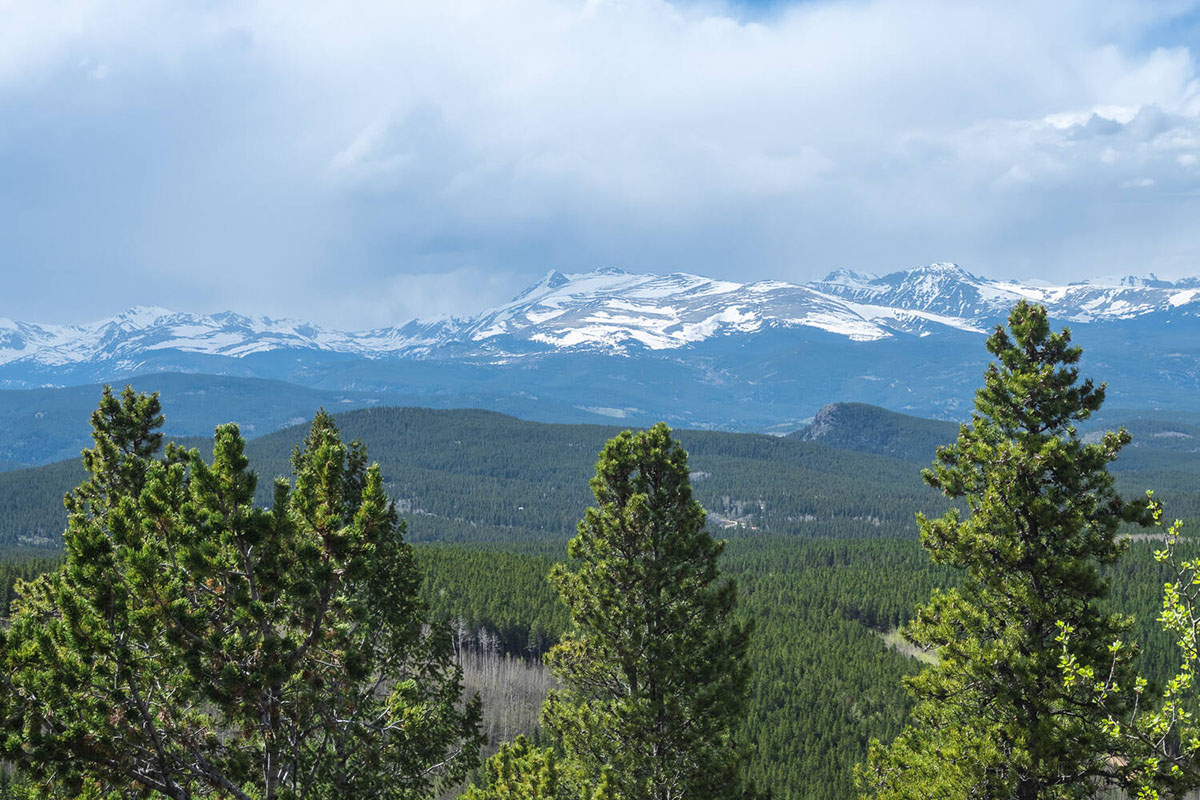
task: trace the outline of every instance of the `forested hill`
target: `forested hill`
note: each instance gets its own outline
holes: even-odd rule
[[[413,541],[475,541],[528,539],[560,541],[570,535],[591,498],[588,483],[601,445],[621,428],[533,423],[486,411],[377,408],[342,413],[336,417],[346,439],[362,438],[371,458],[381,464],[389,492],[408,521]],[[915,511],[940,512],[946,501],[923,485],[913,465],[899,459],[847,451],[792,438],[702,431],[682,431],[679,435],[690,454],[695,493],[709,511],[713,528],[816,536],[915,536]],[[0,545],[56,543],[65,519],[60,496],[83,476],[77,460],[0,474]],[[260,478],[260,498],[267,503],[274,475],[288,475],[288,457],[307,429],[301,425],[251,440],[247,451]]]
[[[751,745],[750,774],[781,800],[847,800],[855,796],[851,767],[864,758],[867,740],[892,740],[906,721],[909,703],[901,678],[918,670],[920,663],[890,648],[884,635],[909,618],[915,606],[954,577],[931,565],[916,540],[913,512],[941,513],[947,501],[920,481],[927,458],[907,451],[908,460],[838,448],[793,437],[678,431],[690,455],[693,485],[718,537],[730,539],[721,567],[738,581],[741,613],[755,620],[751,697],[742,734]],[[389,494],[398,500],[413,542],[457,542],[465,546],[422,545],[416,549],[426,580],[424,593],[438,617],[475,631],[488,630],[508,653],[535,653],[545,649],[566,626],[566,612],[545,577],[551,563],[565,555],[564,542],[591,500],[588,484],[600,445],[621,428],[529,423],[492,412],[389,408],[346,412],[336,417],[345,439],[361,438],[383,469]],[[83,477],[78,461],[0,475],[0,605],[12,598],[14,580],[38,573],[54,562],[45,558],[2,561],[6,543],[56,543],[63,527],[61,494]],[[1174,516],[1196,517],[1200,428],[1150,418],[1130,425],[1138,446],[1128,448],[1116,465],[1125,492],[1155,487]],[[1156,623],[1165,574],[1149,553],[1159,544],[1140,541],[1112,571],[1112,608],[1134,615],[1147,673],[1161,679],[1175,665],[1173,644]],[[307,430],[305,425],[252,439],[247,448],[265,501],[274,475],[288,474],[288,455]],[[852,425],[883,443],[919,442],[920,421],[867,408]],[[206,453],[211,443],[187,440]]]
[[[926,465],[934,459],[937,448],[955,440],[960,429],[957,423],[911,416],[863,403],[833,403],[824,406],[818,411],[811,424],[790,435],[803,441],[817,442],[835,448],[889,456]]]
[[[549,543],[566,539],[592,499],[588,485],[599,448],[619,427],[534,423],[488,411],[374,408],[345,412],[336,417],[347,439],[362,438],[372,459],[381,463],[389,492],[408,521],[412,541]],[[713,528],[727,535],[758,532],[817,537],[915,537],[915,512],[941,513],[947,500],[923,485],[919,473],[940,446],[956,436],[955,424],[926,420],[858,404],[839,404],[817,439],[703,431],[678,432],[690,454],[695,493],[708,510]],[[1134,442],[1114,465],[1120,489],[1131,496],[1153,487],[1174,516],[1200,517],[1200,451],[1200,426],[1139,417],[1129,420]],[[16,545],[56,546],[65,521],[61,495],[83,478],[78,459],[0,474],[0,548]],[[307,429],[302,424],[251,440],[247,449],[260,479],[260,501],[268,502],[273,477],[289,474],[288,457]],[[211,443],[198,439],[182,440],[207,455]]]

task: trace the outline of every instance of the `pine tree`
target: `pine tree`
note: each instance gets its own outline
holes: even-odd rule
[[[933,469],[924,471],[925,481],[952,498],[963,498],[970,512],[964,519],[956,509],[935,520],[918,517],[922,540],[934,562],[962,569],[965,578],[958,589],[936,592],[905,632],[912,642],[937,654],[938,663],[910,680],[909,688],[917,702],[910,727],[887,748],[874,742],[861,780],[872,795],[882,798],[1089,798],[1126,781],[1124,761],[1110,757],[1106,717],[1121,710],[1094,704],[1086,688],[1063,681],[1060,623],[1072,629],[1069,657],[1078,665],[1113,671],[1114,681],[1132,683],[1132,648],[1115,655],[1110,648],[1128,624],[1098,607],[1108,588],[1098,568],[1116,560],[1125,547],[1116,535],[1122,521],[1150,524],[1145,502],[1125,502],[1116,494],[1107,466],[1131,439],[1125,431],[1105,433],[1097,442],[1085,443],[1073,426],[1101,407],[1106,388],[1078,378],[1080,348],[1071,346],[1069,332],[1052,333],[1044,308],[1022,302],[1011,311],[1008,331],[999,326],[986,345],[999,362],[989,365],[970,425],[963,425],[956,443],[940,449]],[[1128,702],[1127,696],[1111,695],[1110,703]]]
[[[560,738],[565,754],[560,766],[566,780],[579,789],[607,783],[613,795],[623,800],[743,797],[739,750],[732,735],[743,708],[747,677],[748,626],[733,620],[736,585],[720,578],[717,561],[724,547],[707,533],[705,510],[692,498],[686,454],[663,423],[639,434],[625,432],[610,440],[601,452],[591,484],[598,506],[588,509],[568,549],[578,568],[556,566],[550,576],[571,611],[574,627],[550,653],[546,661],[565,688],[550,695],[542,712],[545,725]]]
[[[317,414],[304,445],[293,454],[294,488],[278,481],[272,509],[254,507],[255,479],[235,424],[217,428],[211,463],[171,445],[159,458],[161,414],[157,397],[125,391],[119,400],[107,387],[93,421],[95,446],[83,455],[90,477],[69,495],[64,568],[23,587],[7,631],[0,636],[0,756],[17,761],[46,796],[106,795],[271,800],[344,797],[416,798],[440,784],[460,780],[477,762],[479,704],[460,702],[460,681],[446,637],[429,630],[418,594],[420,579],[400,521],[361,445],[344,446],[328,413]]]
[[[488,760],[485,769],[485,780],[483,786],[471,786],[459,800],[611,800],[612,796],[607,773],[594,791],[587,787],[573,793],[564,778],[553,748],[537,748],[526,736],[518,736],[514,742],[502,744],[497,753]]]

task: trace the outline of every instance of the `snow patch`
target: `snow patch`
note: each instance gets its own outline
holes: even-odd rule
[[[1170,311],[1200,302],[1200,278],[1165,281],[1153,275],[1100,278],[1084,283],[1055,285],[1042,281],[997,280],[978,277],[951,263],[938,263],[878,276],[844,270],[833,271],[822,280],[805,286],[772,279],[745,284],[684,273],[634,274],[608,269],[570,275],[553,271],[509,302],[471,317],[416,320],[399,327],[353,332],[324,329],[292,319],[252,318],[228,312],[208,316],[175,312],[155,306],[136,306],[108,319],[81,325],[37,325],[0,318],[0,365],[18,361],[50,367],[87,363],[104,364],[106,370],[138,367],[148,352],[176,351],[234,357],[290,349],[345,353],[370,358],[478,357],[513,360],[554,348],[593,348],[624,355],[635,349],[670,350],[726,335],[751,333],[771,326],[815,328],[856,341],[872,341],[903,333],[924,336],[952,330],[984,335],[1021,298],[1046,305],[1055,320],[1084,322],[1135,318]]]
[[[628,415],[625,409],[599,406],[574,406],[578,409],[590,413],[617,419],[625,419]]]

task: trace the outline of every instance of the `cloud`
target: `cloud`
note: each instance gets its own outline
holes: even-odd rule
[[[1200,90],[1194,54],[1171,33],[1193,23],[1196,7],[1190,3],[869,1],[776,3],[759,13],[743,5],[642,0],[443,0],[437,3],[130,0],[118,5],[74,0],[52,15],[39,2],[10,1],[0,39],[0,211],[11,223],[0,234],[9,279],[7,316],[76,319],[140,301],[207,311],[225,307],[362,327],[402,322],[415,314],[462,313],[499,300],[550,268],[685,269],[719,277],[809,279],[837,266],[884,270],[932,260],[955,260],[988,274],[1070,278],[1124,271],[1200,272],[1200,231],[1196,231]]]

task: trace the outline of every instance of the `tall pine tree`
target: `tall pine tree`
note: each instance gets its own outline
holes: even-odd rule
[[[621,800],[713,800],[745,796],[740,773],[740,752],[732,737],[745,703],[748,626],[732,619],[737,594],[733,581],[721,579],[717,563],[723,547],[707,533],[705,512],[691,494],[686,454],[663,423],[641,433],[624,432],[608,442],[601,452],[591,484],[598,506],[588,509],[568,550],[578,568],[557,565],[550,576],[572,613],[574,628],[548,655],[548,664],[564,686],[548,698],[543,715],[546,726],[561,739],[565,754],[558,768],[582,792],[599,786]]]
[[[83,455],[90,477],[67,498],[69,517],[64,568],[23,587],[8,630],[0,633],[0,756],[17,761],[45,797],[73,797],[88,790],[97,796],[290,800],[343,797],[416,798],[462,777],[477,764],[479,704],[463,703],[448,638],[429,630],[418,592],[420,577],[377,466],[369,467],[362,447],[343,445],[331,417],[322,411],[293,459],[294,487],[277,482],[273,509],[254,506],[255,484],[236,425],[223,425],[215,433],[212,461],[171,446],[159,457],[161,415],[157,398],[125,391],[119,399],[106,389],[93,421],[95,446]]]
[[[1106,468],[1131,437],[1124,431],[1105,433],[1098,441],[1085,442],[1073,427],[1102,406],[1105,389],[1077,376],[1081,349],[1070,345],[1069,332],[1052,333],[1044,308],[1022,302],[1012,310],[1007,331],[999,326],[986,345],[998,361],[989,365],[970,425],[964,425],[956,443],[940,449],[934,467],[924,473],[925,481],[953,498],[963,498],[969,510],[964,519],[956,509],[937,519],[918,518],[922,540],[935,562],[963,570],[961,587],[936,593],[905,632],[914,643],[936,653],[939,661],[908,683],[917,702],[911,726],[887,747],[874,743],[860,777],[872,796],[883,798],[1089,798],[1126,781],[1126,762],[1110,755],[1106,718],[1121,711],[1094,703],[1088,688],[1062,680],[1060,622],[1072,630],[1069,657],[1123,683],[1132,683],[1131,649],[1115,655],[1109,648],[1127,625],[1099,607],[1107,588],[1098,568],[1115,560],[1124,548],[1116,536],[1121,521],[1151,523],[1145,502],[1123,502]],[[1110,703],[1128,703],[1128,696],[1110,695]]]

